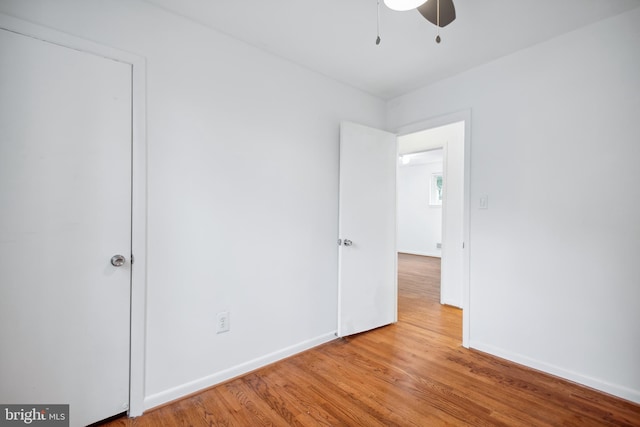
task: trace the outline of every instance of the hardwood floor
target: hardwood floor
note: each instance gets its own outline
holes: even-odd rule
[[[640,426],[640,406],[488,355],[461,347],[461,310],[439,304],[440,259],[400,254],[399,259],[399,323],[331,342],[190,397],[152,411],[135,419],[120,418],[110,422],[108,426],[424,426],[456,425],[503,426]]]

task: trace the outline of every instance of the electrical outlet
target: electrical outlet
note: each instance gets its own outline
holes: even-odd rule
[[[227,332],[230,330],[230,320],[229,313],[230,312],[227,311],[223,312],[217,313],[216,332],[217,334]]]
[[[442,248],[442,244],[441,243],[437,243],[436,246],[437,249],[441,249]]]

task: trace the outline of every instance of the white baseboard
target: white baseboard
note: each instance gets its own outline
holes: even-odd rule
[[[640,404],[640,390],[636,390],[616,384],[611,383],[595,378],[575,372],[512,352],[480,342],[470,340],[470,347],[507,360],[550,374],[575,382],[629,401]]]
[[[448,300],[450,299],[444,298],[440,300],[441,304],[442,304],[454,307],[461,309],[463,309],[463,308],[462,304],[458,301]]]
[[[144,410],[146,411],[158,406],[181,398],[252,371],[283,359],[330,341],[336,339],[335,331],[311,339],[263,356],[216,373],[172,388],[149,396],[146,396],[144,400]]]
[[[441,254],[439,253],[426,252],[412,251],[402,250],[398,249],[397,252],[411,255],[415,255],[433,257],[441,258]]]

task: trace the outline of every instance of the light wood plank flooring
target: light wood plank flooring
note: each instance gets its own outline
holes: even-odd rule
[[[488,426],[640,426],[640,406],[595,391],[461,346],[461,310],[439,304],[440,259],[400,254],[399,259],[399,322],[373,331],[334,341],[182,400],[149,412],[136,419],[121,418],[110,422],[108,426],[406,426],[474,425]]]

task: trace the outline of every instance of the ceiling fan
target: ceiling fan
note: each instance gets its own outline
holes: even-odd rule
[[[414,9],[418,10],[422,16],[438,28],[438,33],[435,42],[440,43],[441,39],[439,33],[439,29],[448,25],[455,20],[456,16],[455,7],[452,0],[384,0],[385,5],[389,8],[398,11],[406,11]],[[380,44],[379,34],[375,44]]]

